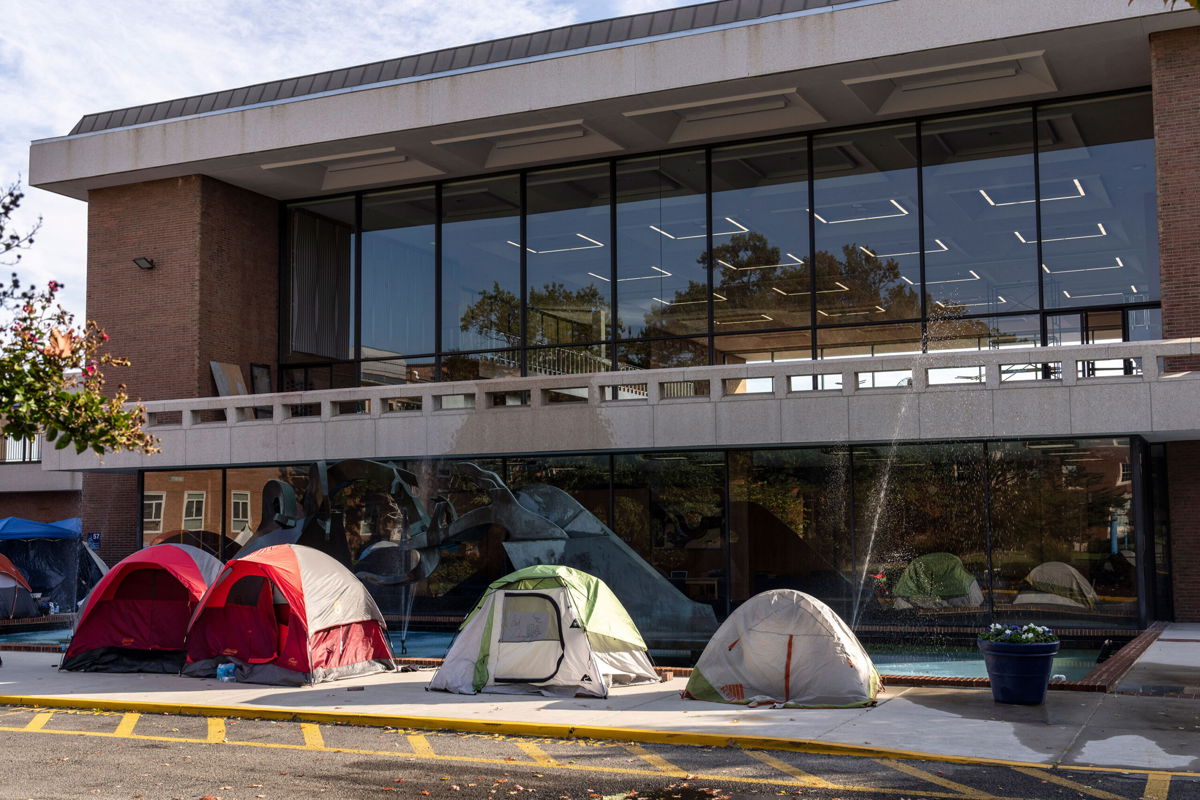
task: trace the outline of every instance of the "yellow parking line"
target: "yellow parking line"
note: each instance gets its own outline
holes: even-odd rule
[[[774,756],[762,751],[746,750],[746,754],[755,759],[798,780],[804,785],[816,788],[839,789],[843,787],[820,778],[791,765]]]
[[[436,757],[425,735],[416,734],[406,736],[414,755],[425,758]]]
[[[514,744],[539,765],[546,767],[560,766],[556,760],[535,744],[531,742],[518,741]]]
[[[1156,773],[1158,774],[1148,774],[1143,795],[1141,800],[1167,800],[1170,787],[1171,776],[1168,774]]]
[[[28,731],[41,731],[53,716],[53,712],[39,712],[24,726],[23,730]]]
[[[125,713],[113,734],[114,736],[127,737],[133,735],[134,729],[141,715],[138,713]]]
[[[1099,789],[1082,784],[1060,776],[1048,770],[1022,767],[1011,767],[1015,771],[1045,781],[1074,790],[1081,793],[1104,800],[1122,800],[1121,796]]]
[[[649,751],[639,744],[631,742],[627,742],[622,745],[632,753],[653,766],[659,771],[666,774],[678,777],[687,777],[688,773],[675,766],[660,756]]]
[[[413,753],[349,748],[318,748],[322,752],[330,752],[367,756],[408,758],[417,757],[449,762],[496,765],[505,767],[554,768],[566,771],[592,772],[652,777],[660,777],[667,773],[660,769],[615,768],[606,766],[571,764],[555,761],[545,764],[534,761],[513,761],[508,759],[434,754],[425,736],[409,735]],[[744,784],[764,784],[785,787],[812,787],[811,777],[804,779],[774,779],[769,777],[716,774],[697,774],[690,777],[698,781]],[[873,796],[898,796],[902,799],[912,794],[912,790],[873,786],[836,785],[839,791],[869,793]],[[302,750],[312,750],[304,745],[266,742],[227,741],[219,742],[231,746]],[[125,738],[143,741],[163,741],[199,744],[213,743],[206,740],[136,734]],[[47,734],[117,738],[114,733],[70,730],[44,730],[39,727],[32,731]],[[960,800],[965,796],[960,792],[920,791],[921,797]],[[28,732],[28,728],[0,726],[0,732]],[[987,796],[987,800],[1027,800],[1027,798]],[[220,728],[210,726],[210,731],[224,729],[222,720]],[[683,777],[681,772],[672,776]]]
[[[215,717],[211,717],[207,719],[207,734],[206,741],[209,743],[222,743],[226,741],[226,724],[224,718]]]
[[[934,774],[908,763],[891,759],[876,759],[877,763],[896,770],[954,791],[966,797],[975,798],[991,798],[995,796],[985,792]]]
[[[313,749],[323,749],[325,746],[322,733],[318,725],[313,723],[300,723],[300,725],[306,748]]]

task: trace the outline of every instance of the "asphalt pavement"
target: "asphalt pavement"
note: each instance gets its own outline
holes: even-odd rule
[[[1102,800],[1186,800],[1200,796],[1200,776],[1087,768],[926,762],[911,759],[621,741],[546,738],[249,719],[11,707],[0,712],[0,798],[131,800],[271,800],[300,797],[393,797],[504,800],[511,797],[570,800],[722,800],[784,796],[830,800],[850,798],[1008,800],[1095,798]]]

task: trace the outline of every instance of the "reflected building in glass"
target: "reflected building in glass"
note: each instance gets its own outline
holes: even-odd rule
[[[89,302],[118,350],[134,359],[130,391],[147,403],[163,455],[98,465],[56,454],[46,468],[85,470],[86,529],[102,530],[109,558],[162,541],[196,541],[225,558],[269,528],[318,524],[391,615],[418,629],[456,626],[490,582],[514,568],[555,561],[602,575],[627,605],[658,657],[686,662],[731,610],[763,590],[798,589],[826,601],[864,637],[963,637],[988,621],[1041,621],[1088,640],[1135,632],[1157,619],[1199,620],[1200,529],[1190,511],[1200,499],[1197,363],[1189,339],[1200,336],[1194,146],[1200,123],[1182,112],[1200,99],[1177,65],[1200,58],[1195,12],[1089,3],[1065,29],[1048,8],[983,21],[971,32],[946,29],[944,3],[928,0],[789,0],[769,10],[718,0],[84,118],[70,136],[33,145],[34,185],[90,200]],[[254,398],[213,398],[212,363],[254,375]],[[179,146],[152,163],[133,141],[147,127]],[[113,299],[123,292],[145,292],[157,305],[136,321]],[[182,327],[166,343],[138,336],[154,320]],[[126,269],[134,256],[154,257],[161,269]],[[252,133],[234,140],[222,125],[234,121]],[[175,229],[194,221],[198,235],[182,241]]]

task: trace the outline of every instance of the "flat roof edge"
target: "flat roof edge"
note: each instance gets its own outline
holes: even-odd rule
[[[35,145],[80,139],[108,133],[145,128],[163,124],[204,118],[224,114],[282,105],[363,91],[402,85],[544,61],[699,35],[892,2],[897,0],[850,0],[838,4],[735,21],[547,53],[404,77],[245,104],[185,115],[165,117],[161,119],[143,122],[32,140],[30,145]],[[204,94],[85,115],[85,118],[107,113],[116,113],[230,91],[238,91],[248,87]],[[283,81],[293,81],[299,78],[287,78]]]

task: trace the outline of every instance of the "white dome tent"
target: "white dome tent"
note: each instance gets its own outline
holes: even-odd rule
[[[846,623],[826,605],[810,595],[791,589],[776,589],[756,595],[737,608],[711,638],[690,677],[684,695],[697,700],[754,705],[770,705],[797,708],[861,707],[873,704],[883,684],[868,655]]]

